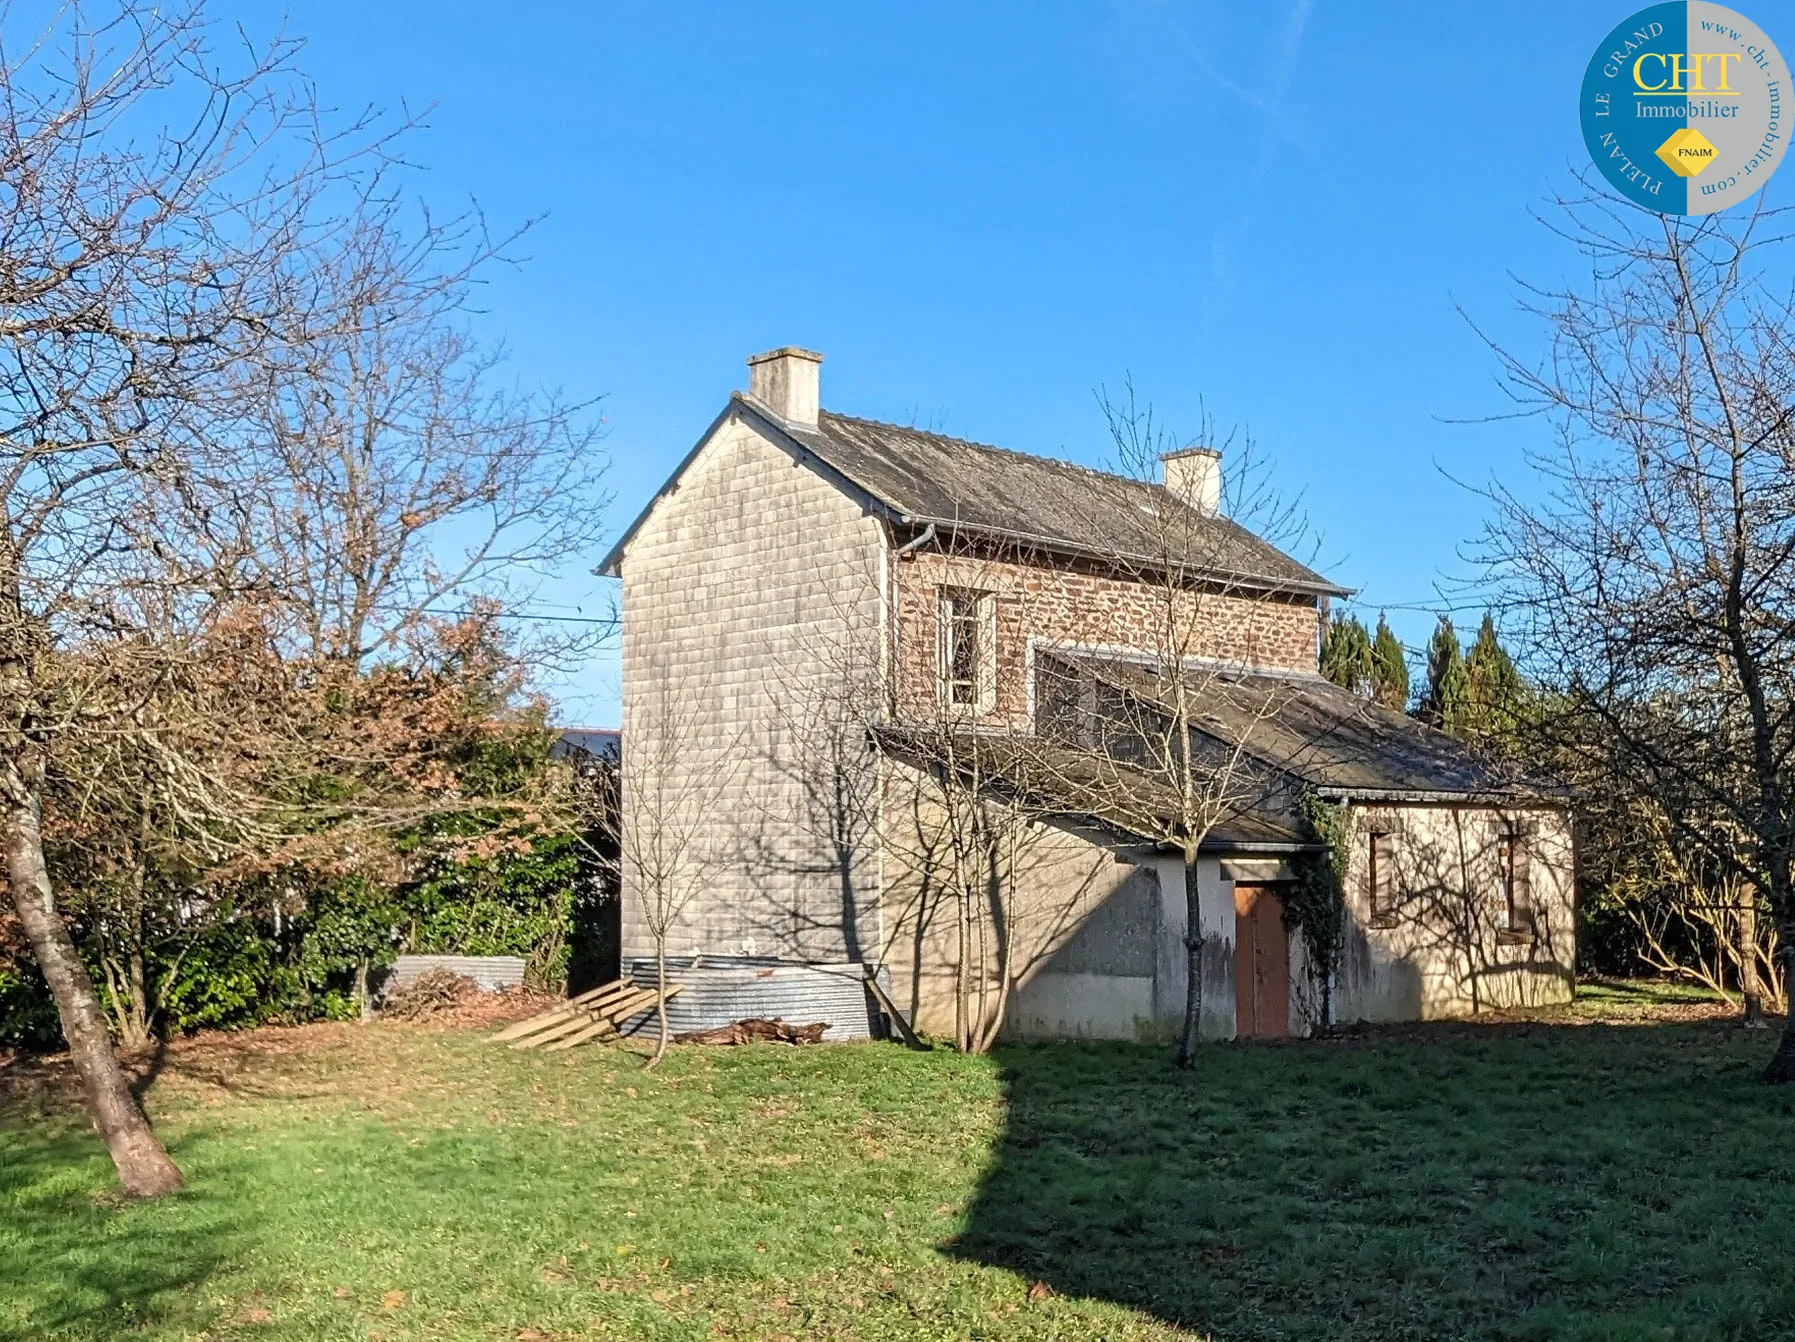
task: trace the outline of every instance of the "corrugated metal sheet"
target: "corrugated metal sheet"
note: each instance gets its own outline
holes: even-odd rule
[[[526,963],[523,958],[510,956],[402,955],[396,959],[391,976],[384,985],[388,991],[405,987],[429,970],[442,969],[469,979],[489,993],[522,985]]]
[[[667,1003],[669,1026],[674,1033],[713,1028],[746,1018],[782,1019],[795,1026],[827,1021],[826,1040],[862,1039],[884,1035],[884,1019],[864,986],[866,967],[860,963],[804,964],[754,957],[668,957],[668,978],[683,989]],[[626,976],[647,988],[656,985],[655,961],[650,958],[630,960],[625,969]],[[626,1023],[625,1033],[637,1033],[654,1028],[655,1015],[652,1009]],[[888,973],[881,969],[881,984],[888,984]]]

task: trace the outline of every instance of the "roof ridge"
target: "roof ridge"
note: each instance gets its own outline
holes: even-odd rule
[[[1161,483],[1141,480],[1118,472],[1103,470],[1065,459],[938,433],[910,426],[844,414],[823,408],[819,413],[833,419],[877,429],[892,430],[939,442],[1062,468],[1125,484],[1164,492],[1176,499]]]

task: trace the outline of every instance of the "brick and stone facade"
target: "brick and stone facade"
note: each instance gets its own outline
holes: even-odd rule
[[[1250,592],[1239,587],[1183,590],[1168,582],[1107,576],[1039,553],[1024,558],[922,552],[903,557],[891,566],[895,692],[899,713],[929,713],[935,700],[939,593],[945,589],[989,592],[994,598],[996,621],[996,701],[993,721],[1016,725],[1028,719],[1032,658],[1043,648],[1126,651],[1157,658],[1174,638],[1188,656],[1265,669],[1316,673],[1322,617],[1314,595]]]

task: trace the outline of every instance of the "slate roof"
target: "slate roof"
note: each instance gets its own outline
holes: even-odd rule
[[[719,421],[738,413],[896,523],[919,530],[933,524],[938,530],[1011,542],[1074,558],[1154,564],[1170,559],[1219,578],[1267,590],[1320,595],[1350,594],[1228,518],[1201,515],[1161,486],[1046,458],[903,427],[821,411],[815,430],[786,422],[738,391]],[[653,506],[652,502],[600,565],[599,572],[613,575],[626,545]],[[691,459],[690,455],[661,491],[664,495]]]
[[[1221,671],[1197,684],[1203,693],[1192,725],[1329,794],[1369,798],[1383,797],[1553,799],[1550,789],[1479,758],[1453,738],[1403,714],[1381,707],[1318,676],[1249,674]],[[1122,659],[1054,653],[1058,659],[1086,669],[1110,685],[1170,710],[1167,688],[1152,667]]]
[[[1048,815],[1149,843],[1168,832],[1179,811],[1177,795],[1169,780],[1097,752],[1080,749],[1040,737],[1002,734],[957,733],[950,742],[934,731],[885,726],[874,730],[883,747],[922,765],[941,767],[951,764],[970,771],[975,761],[981,781],[1024,798],[1032,815]],[[1239,810],[1209,831],[1199,849],[1204,853],[1280,852],[1320,848],[1318,841],[1299,832],[1272,810],[1269,797],[1256,807],[1244,798]],[[1152,819],[1162,822],[1156,834]]]
[[[615,764],[621,760],[621,729],[571,726],[556,729],[557,737],[549,752],[557,757],[565,757],[575,751],[599,761]]]

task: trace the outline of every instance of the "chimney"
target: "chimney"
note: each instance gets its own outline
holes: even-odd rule
[[[749,357],[747,361],[750,371],[749,396],[786,422],[805,428],[816,428],[818,421],[821,354],[796,347],[783,347]]]
[[[1204,516],[1217,516],[1220,512],[1222,483],[1221,454],[1219,450],[1203,447],[1190,447],[1161,455],[1163,486]]]

